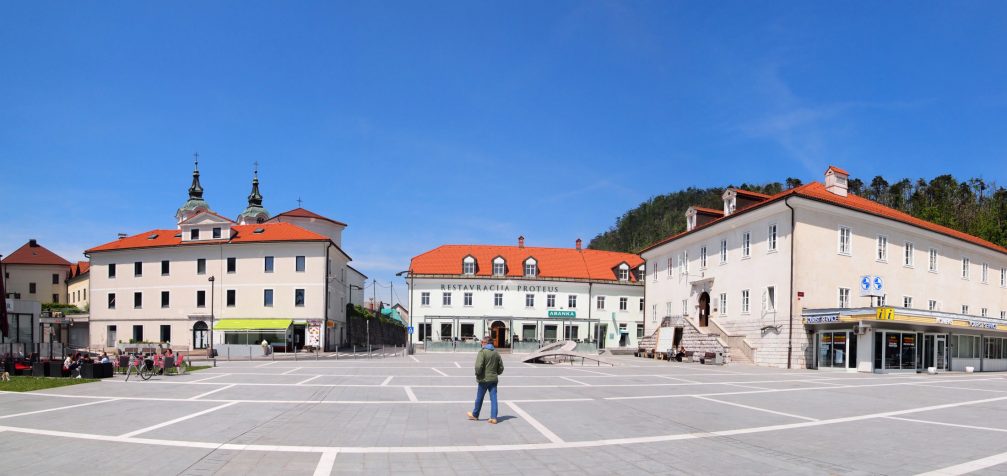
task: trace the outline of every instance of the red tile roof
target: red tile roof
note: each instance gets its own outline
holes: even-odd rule
[[[75,264],[72,263],[69,277],[70,279],[78,277],[89,272],[89,268],[90,264],[89,261],[79,261]]]
[[[723,215],[723,211],[719,210],[701,207],[694,206],[690,208],[692,208],[699,213],[708,215],[721,216]]]
[[[70,262],[59,256],[36,242],[31,240],[13,252],[8,256],[2,259],[2,264],[46,265],[67,266],[71,266]]]
[[[522,277],[524,272],[524,263],[527,258],[534,258],[538,265],[538,277],[612,281],[619,281],[615,268],[625,261],[634,270],[645,262],[642,258],[634,254],[586,249],[502,246],[486,245],[444,245],[414,257],[411,261],[410,272],[419,275],[462,275],[462,262],[465,257],[471,255],[477,260],[477,276],[492,276],[492,262],[498,256],[503,257],[507,263],[506,277]],[[636,278],[631,272],[631,281],[636,283]]]
[[[756,192],[738,188],[733,188],[734,192],[738,195],[746,196],[761,199],[767,199],[771,197],[771,195]]]
[[[230,227],[232,231],[230,239],[214,240],[200,240],[183,243],[179,230],[175,229],[165,230],[153,230],[113,241],[88,249],[86,253],[127,249],[134,249],[176,246],[193,246],[203,244],[297,241],[330,241],[328,237],[310,231],[290,223],[281,222],[250,225],[234,225]],[[262,228],[263,233],[255,233],[254,230]]]
[[[671,236],[648,246],[642,252],[647,251],[720,222],[776,202],[791,196],[796,196],[829,204],[906,224],[954,238],[998,252],[1007,254],[1007,248],[1001,246],[975,236],[924,220],[912,216],[906,213],[888,207],[862,197],[850,194],[844,197],[827,191],[824,184],[817,182],[813,182],[773,195],[767,200],[738,211],[728,216],[717,219],[691,230]]]
[[[334,220],[302,208],[295,208],[295,209],[275,215],[271,220],[281,217],[288,217],[311,218],[323,220],[339,225],[347,226],[345,223]]]
[[[839,168],[840,167],[832,166],[830,165],[826,171],[827,172],[831,170],[832,171],[838,174],[849,175],[849,173],[843,169]]]

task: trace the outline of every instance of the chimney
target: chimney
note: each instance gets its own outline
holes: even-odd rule
[[[578,238],[575,243],[576,250],[582,250],[582,240],[579,238]]]
[[[127,234],[125,233],[118,233],[117,235],[119,240],[123,239],[127,237]]]
[[[849,174],[844,170],[834,166],[829,166],[825,173],[825,185],[827,191],[842,197],[846,197],[848,190],[848,178]]]
[[[518,247],[520,248],[524,248],[524,243],[525,239],[523,235],[518,237]]]
[[[36,239],[30,239],[29,242],[29,247],[38,247],[38,244]]]

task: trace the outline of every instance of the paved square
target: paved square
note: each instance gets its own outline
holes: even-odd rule
[[[795,473],[810,474],[1002,474],[1007,472],[1007,380],[1001,374],[883,375],[798,370],[788,371],[737,365],[719,367],[615,357],[616,366],[531,365],[505,354],[506,370],[500,381],[500,423],[494,426],[464,419],[474,395],[473,354],[432,354],[376,359],[338,359],[220,362],[218,367],[191,374],[125,382],[121,376],[100,382],[26,394],[0,392],[0,474],[388,474],[711,474]]]

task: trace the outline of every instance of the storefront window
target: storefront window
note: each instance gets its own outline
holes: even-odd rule
[[[547,341],[555,341],[557,338],[557,325],[546,325],[544,328],[544,339]]]
[[[820,368],[826,368],[830,367],[841,368],[846,368],[855,365],[855,337],[852,339],[848,332],[821,332],[819,335],[819,347],[818,364]]]
[[[522,340],[527,341],[531,341],[536,339],[536,326],[531,324],[524,324],[522,328]]]
[[[917,337],[915,333],[901,333],[902,341],[902,349],[901,368],[915,370],[916,368],[916,356],[917,358],[916,347]]]

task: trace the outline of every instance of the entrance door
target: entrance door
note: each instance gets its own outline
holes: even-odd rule
[[[708,322],[710,310],[710,297],[707,292],[703,292],[699,298],[699,327],[708,327]]]
[[[598,345],[599,349],[604,349],[606,344],[607,336],[607,324],[599,324],[596,328],[598,333],[597,338]]]
[[[496,321],[491,325],[493,345],[497,348],[505,348],[507,341],[507,329],[505,324],[501,321]]]
[[[203,321],[199,321],[194,324],[192,340],[194,349],[203,349],[207,348],[208,325]]]
[[[939,370],[946,370],[947,354],[946,336],[941,335],[936,337],[935,352],[935,367]]]

